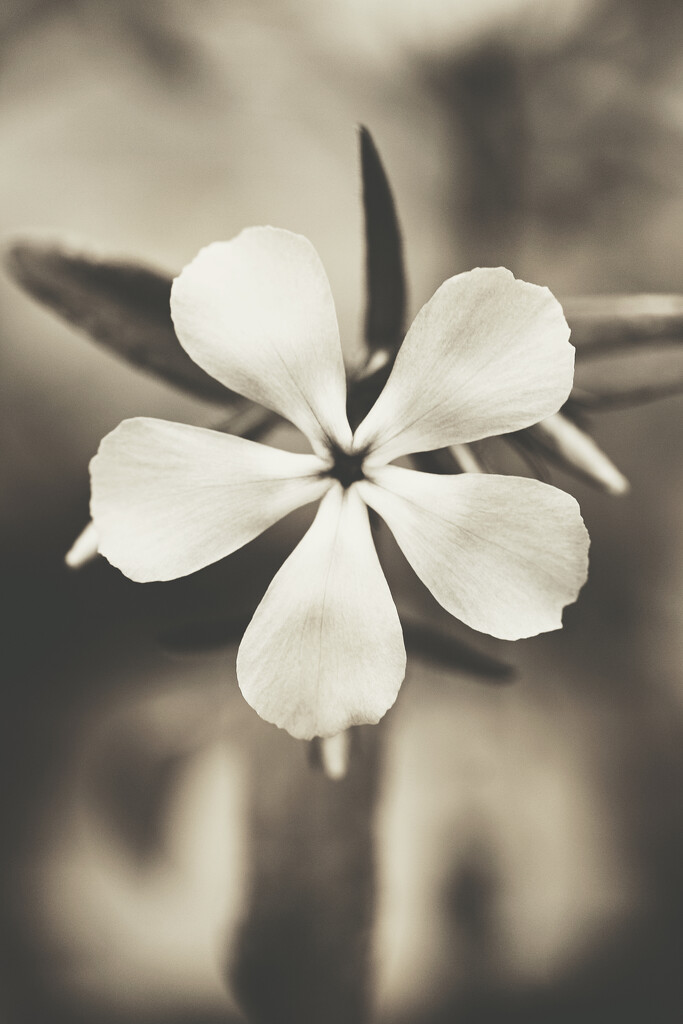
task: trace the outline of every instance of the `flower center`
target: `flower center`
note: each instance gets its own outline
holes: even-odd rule
[[[339,481],[344,488],[348,488],[355,482],[362,480],[364,476],[362,465],[367,453],[366,451],[350,454],[333,445],[330,450],[334,460],[333,465],[328,472],[329,476]]]

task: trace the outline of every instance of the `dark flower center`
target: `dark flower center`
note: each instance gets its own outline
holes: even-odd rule
[[[348,488],[355,482],[362,480],[364,476],[362,465],[367,453],[366,451],[350,454],[333,445],[330,450],[334,460],[333,466],[328,472],[329,476],[339,481],[344,488]]]

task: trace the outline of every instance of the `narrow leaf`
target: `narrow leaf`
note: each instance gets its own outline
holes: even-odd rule
[[[453,669],[463,670],[490,680],[504,680],[514,675],[514,669],[511,665],[473,647],[451,633],[402,614],[401,618],[406,645],[410,655],[422,657],[433,663]],[[227,615],[221,618],[193,621],[178,625],[164,633],[160,638],[161,645],[170,652],[192,654],[211,650],[239,642],[251,618],[252,609],[243,613]]]
[[[443,475],[458,473],[463,471],[462,465],[453,450],[454,446],[450,448],[444,448],[426,452],[415,453],[410,457],[416,468],[421,471]]]
[[[483,465],[470,444],[457,444],[447,448],[413,454],[411,458],[416,467],[421,471],[439,474],[450,474],[463,472],[476,473],[482,473],[486,471]]]
[[[564,311],[572,332],[572,342],[576,345],[580,358],[631,348],[636,345],[666,342],[683,342],[683,295],[671,294],[581,296],[563,300]]]
[[[571,398],[571,406],[586,412],[606,412],[629,408],[648,403],[683,393],[683,380],[675,380],[667,383],[645,385],[618,390],[597,392],[573,390]]]
[[[533,453],[542,454],[548,461],[553,462],[561,468],[613,495],[622,495],[630,489],[628,481],[589,435],[570,419],[560,412],[533,426],[511,435],[518,443],[526,447]]]
[[[120,357],[190,393],[211,401],[232,404],[244,402],[208,375],[190,359],[177,340],[170,315],[171,276],[125,261],[99,259],[90,255],[73,252],[54,244],[20,240],[11,246],[5,256],[6,266],[14,280],[35,299]]]
[[[418,655],[430,662],[451,669],[464,670],[490,682],[501,682],[510,681],[516,672],[513,666],[473,647],[451,633],[416,620],[411,620],[402,615],[402,624],[406,645],[409,655]]]
[[[379,396],[387,380],[393,365],[393,359],[386,349],[377,349],[365,365],[350,378],[348,383],[347,406],[347,413],[350,425],[355,430],[370,410]]]
[[[404,332],[406,293],[401,234],[391,188],[378,151],[370,133],[365,126],[360,126],[360,151],[365,225],[367,302],[365,325],[366,342],[370,350],[385,349],[395,352],[401,342]]]
[[[250,440],[261,440],[279,423],[283,422],[282,418],[276,413],[263,407],[245,400],[243,406],[236,406],[227,419],[215,425],[214,429],[227,433],[240,436]]]
[[[544,483],[550,483],[551,479],[548,461],[552,461],[552,457],[549,457],[547,450],[541,447],[525,434],[508,434],[504,439],[512,450],[522,461],[524,468],[535,478]]]
[[[458,464],[462,472],[481,473],[485,471],[483,466],[474,451],[471,445],[466,443],[451,445],[450,451],[453,457]]]

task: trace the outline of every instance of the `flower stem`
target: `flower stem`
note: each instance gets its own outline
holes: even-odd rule
[[[250,1024],[283,1024],[286,1020],[304,1024],[362,1024],[369,1019],[370,985],[369,943],[375,891],[373,837],[373,821],[377,795],[382,726],[355,728],[349,733],[352,750],[346,777],[333,780],[307,763],[304,745],[269,727],[258,728],[254,743],[251,817],[252,867],[251,896],[231,973],[235,991]]]

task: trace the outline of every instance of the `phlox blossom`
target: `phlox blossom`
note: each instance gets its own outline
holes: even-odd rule
[[[562,608],[575,599],[586,577],[588,538],[575,499],[562,491],[533,479],[483,474],[434,475],[390,464],[400,457],[522,429],[558,411],[572,386],[574,355],[561,306],[547,289],[519,281],[506,269],[477,269],[448,279],[418,314],[403,342],[383,391],[354,433],[346,414],[346,379],[334,305],[327,277],[315,249],[303,236],[263,226],[202,249],[172,284],[171,311],[179,341],[195,362],[228,388],[283,415],[307,436],[313,452],[297,454],[216,431],[149,418],[128,419],[105,438],[91,464],[92,513],[101,553],[131,579],[142,582],[183,577],[236,551],[294,509],[315,501],[321,502],[312,525],[275,576],[243,636],[237,659],[237,678],[245,698],[263,718],[302,738],[334,735],[351,725],[378,721],[395,700],[405,673],[406,657],[399,617],[375,550],[367,509],[374,509],[388,525],[414,571],[446,610],[470,626],[503,639],[517,639],[560,627]]]

